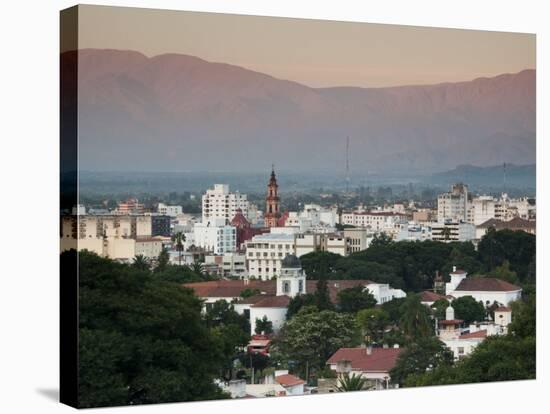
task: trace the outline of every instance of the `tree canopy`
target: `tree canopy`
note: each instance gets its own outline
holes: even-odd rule
[[[447,348],[445,344],[435,337],[420,338],[414,342],[409,344],[401,353],[398,358],[396,365],[390,372],[391,379],[393,383],[402,384],[407,377],[414,374],[422,374],[429,370],[432,370],[440,366],[451,366],[453,363],[453,352]]]
[[[285,323],[274,345],[282,360],[295,365],[299,368],[304,369],[306,364],[317,369],[321,369],[332,354],[342,347],[351,347],[359,344],[359,334],[355,320],[353,316],[328,310],[319,311],[314,307],[304,307],[291,319]]]
[[[377,303],[375,297],[366,289],[362,286],[355,286],[355,287],[344,289],[338,292],[337,296],[338,298],[338,307],[340,311],[350,313],[356,313],[361,310],[374,307]]]
[[[89,252],[79,252],[79,406],[84,407],[201,400],[226,397],[213,382],[223,367],[223,343],[206,326],[201,317],[202,303],[189,289],[158,279],[151,272],[103,258]],[[70,255],[76,255],[75,250],[61,254],[61,260],[71,260]]]
[[[463,320],[465,325],[468,325],[473,322],[480,322],[484,320],[486,315],[484,304],[480,302],[475,300],[472,296],[465,296],[454,299],[450,305],[454,308],[455,314],[455,318]]]

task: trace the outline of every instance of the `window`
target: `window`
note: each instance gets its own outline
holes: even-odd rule
[[[464,355],[464,347],[458,347],[458,354],[462,355],[463,353]]]
[[[288,281],[284,281],[283,284],[283,293],[290,293],[290,282]]]
[[[299,280],[299,284],[298,289],[299,293],[303,293],[303,280]]]

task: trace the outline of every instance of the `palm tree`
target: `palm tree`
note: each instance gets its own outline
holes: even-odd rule
[[[419,294],[414,294],[407,297],[401,308],[402,316],[399,322],[400,327],[405,335],[406,335],[410,338],[415,339],[431,335],[432,331],[432,324],[430,320],[430,313],[427,307],[421,303]]]
[[[441,234],[444,238],[445,241],[448,241],[450,239],[451,235],[451,229],[448,227],[444,227],[441,232]]]
[[[204,269],[203,268],[203,264],[199,262],[194,262],[192,266],[192,268],[193,272],[198,273],[196,274],[202,275]]]
[[[367,380],[360,375],[352,374],[351,377],[348,373],[344,373],[339,379],[337,389],[340,392],[344,392],[357,391],[364,390],[366,385]]]
[[[183,242],[187,241],[186,240],[185,235],[180,231],[181,232],[177,232],[172,238],[172,241],[175,242],[176,249],[178,252],[178,260],[180,267],[181,265],[182,257],[182,253],[184,249]]]
[[[140,255],[135,256],[133,260],[133,266],[138,269],[141,270],[149,270],[150,268],[150,260],[146,257],[144,255],[140,254]]]

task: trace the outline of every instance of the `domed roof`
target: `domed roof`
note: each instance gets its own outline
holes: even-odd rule
[[[281,267],[284,268],[301,268],[301,263],[297,256],[290,254],[285,257],[282,262]]]

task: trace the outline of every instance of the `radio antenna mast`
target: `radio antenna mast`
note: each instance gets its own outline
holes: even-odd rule
[[[346,183],[346,194],[350,193],[349,192],[350,175],[349,172],[349,136],[347,136],[346,141],[346,179],[345,177]]]

